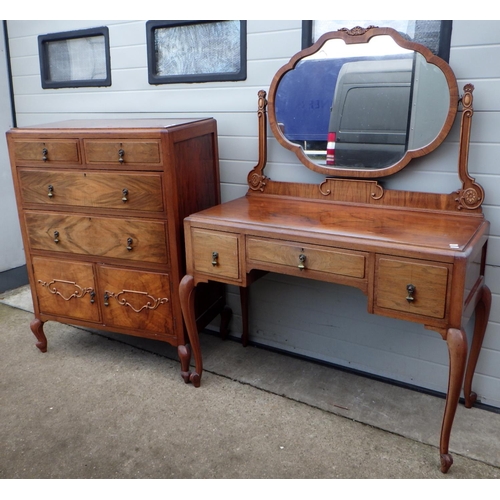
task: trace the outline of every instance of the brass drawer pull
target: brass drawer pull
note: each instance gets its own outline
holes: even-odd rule
[[[413,302],[415,299],[413,295],[415,293],[416,289],[416,287],[412,284],[408,284],[406,288],[407,288],[408,295],[406,298],[406,299],[408,302],[409,303]]]
[[[122,200],[125,204],[128,200],[128,197],[127,199],[128,193],[128,189],[124,188],[123,190],[122,188]]]
[[[212,254],[212,266],[216,267],[219,263],[218,262],[219,253],[214,251]]]
[[[95,291],[92,290],[90,293],[90,303],[93,304],[95,303]]]
[[[53,194],[54,189],[52,185],[49,185],[48,188],[48,197],[51,198],[54,196],[54,192]]]
[[[105,292],[104,295],[104,306],[108,307],[109,305],[109,296],[108,292]]]
[[[128,251],[132,251],[133,247],[132,248],[133,239],[129,237],[127,240],[127,247],[126,247]]]
[[[299,263],[298,267],[300,270],[304,270],[305,269],[305,265],[306,257],[304,254],[300,254],[299,257]]]
[[[126,152],[122,149],[119,149],[118,152],[119,157],[118,161],[121,163],[125,163],[123,162],[125,161],[123,157],[125,153]]]
[[[43,148],[42,151],[42,159],[45,163],[48,159],[48,152],[47,148]]]
[[[60,242],[59,237],[59,233],[56,229],[56,231],[54,231],[54,241],[57,245]]]

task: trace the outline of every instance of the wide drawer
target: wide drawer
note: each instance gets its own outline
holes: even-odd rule
[[[26,139],[18,139],[13,142],[14,155],[17,164],[22,164],[25,162],[38,162],[51,165],[61,163],[67,164],[70,163],[81,163],[78,141],[77,139],[42,139],[36,140]]]
[[[447,290],[450,271],[446,265],[437,263],[427,263],[420,261],[405,260],[389,257],[377,256],[376,262],[375,285],[375,303],[376,307],[441,319],[445,317]]]
[[[364,254],[346,250],[288,242],[255,238],[247,238],[247,261],[254,261],[307,271],[307,270],[330,274],[356,278],[365,278],[365,264],[366,258]]]
[[[102,306],[103,323],[107,326],[130,329],[132,334],[144,336],[142,332],[153,332],[157,338],[174,336],[173,329],[170,286],[169,276],[167,274],[120,269],[115,267],[102,265],[98,266],[99,300]]]
[[[86,263],[49,259],[35,256],[32,260],[36,293],[39,309],[42,314],[48,314],[95,322],[100,322],[99,308],[96,302],[96,281],[94,275],[92,263]]]
[[[164,207],[162,193],[162,179],[160,174],[136,173],[109,173],[94,171],[83,172],[49,171],[30,169],[20,169],[18,173],[20,186],[23,202],[55,206],[61,205],[118,209],[123,210],[136,210],[148,212],[162,212]]]
[[[118,165],[141,164],[148,164],[160,166],[161,162],[160,145],[159,140],[151,139],[138,140],[128,139],[118,139],[114,140],[104,139],[84,139],[84,147],[86,162],[89,164],[106,163],[110,163]]]
[[[25,217],[29,243],[32,250],[44,250],[131,260],[166,264],[168,260],[167,253],[166,230],[164,222],[133,219],[127,219],[100,217],[90,217],[26,211]]]
[[[239,237],[235,234],[216,231],[197,229],[192,229],[192,248],[194,265],[197,272],[211,275],[224,277],[236,280],[240,279],[239,254]]]

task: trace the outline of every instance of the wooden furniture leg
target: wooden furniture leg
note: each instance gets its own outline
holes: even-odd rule
[[[181,374],[186,383],[190,382],[196,387],[200,386],[202,372],[203,368],[198,331],[196,323],[195,306],[195,291],[194,278],[187,274],[181,281],[179,287],[180,301],[182,312],[190,343],[190,346],[179,346],[178,351],[181,357]],[[190,349],[194,355],[195,365],[195,371],[191,372],[189,366],[182,365],[182,357],[186,358],[187,353]]]
[[[239,287],[240,295],[240,299],[242,319],[242,337],[241,335],[242,344],[245,348],[248,344],[249,336],[248,322],[249,296],[249,292],[248,287]]]
[[[482,345],[489,317],[491,306],[491,292],[487,286],[483,286],[481,293],[481,297],[475,309],[475,321],[473,337],[465,376],[464,387],[465,408],[472,408],[477,398],[477,394],[472,391],[472,381],[475,371],[479,355]]]
[[[453,463],[453,459],[449,452],[449,443],[451,430],[459,399],[463,381],[467,354],[467,338],[464,329],[448,328],[446,339],[449,353],[449,377],[448,388],[441,432],[440,445],[441,472],[446,473]]]
[[[37,339],[36,347],[42,352],[45,353],[47,350],[47,339],[44,333],[43,328],[43,323],[39,318],[34,318],[30,324],[30,328],[33,333]]]

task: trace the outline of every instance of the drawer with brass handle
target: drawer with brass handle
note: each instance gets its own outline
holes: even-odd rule
[[[54,166],[58,164],[66,165],[72,163],[81,163],[81,157],[79,147],[79,143],[77,139],[40,139],[36,140],[26,139],[13,140],[13,149],[16,162],[20,165],[33,163]]]
[[[153,139],[136,140],[130,139],[84,139],[84,147],[86,163],[90,165],[106,163],[124,167],[130,165],[147,164],[149,168],[157,169],[161,169],[161,160],[160,141]]]
[[[291,268],[295,268],[305,274],[310,271],[361,279],[365,277],[366,254],[354,251],[290,242],[257,238],[248,238],[246,244],[247,260]]]
[[[375,299],[375,307],[380,308],[427,316],[439,319],[444,318],[446,313],[446,302],[448,282],[450,274],[450,270],[446,264],[433,263],[408,259],[403,259],[381,256],[377,256],[376,262],[374,295]]]
[[[40,250],[106,257],[164,264],[168,262],[166,229],[164,222],[146,220],[80,216],[26,211],[25,218],[29,243],[32,250]]]
[[[192,240],[194,259],[196,271],[207,274],[224,277],[236,280],[240,279],[239,250],[239,236],[234,234],[216,231],[205,230],[194,228],[192,231]]]
[[[82,172],[43,170],[23,168],[18,171],[19,181],[23,204],[41,204],[47,206],[58,206],[107,208],[121,210],[135,210],[147,212],[163,212],[164,208],[162,193],[162,176],[158,173],[123,173],[92,171]]]

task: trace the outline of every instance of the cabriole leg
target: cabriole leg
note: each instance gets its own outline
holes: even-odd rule
[[[448,328],[446,339],[449,353],[449,377],[448,388],[441,432],[440,444],[441,472],[446,473],[453,463],[453,459],[449,452],[449,443],[451,430],[459,399],[463,381],[467,354],[467,340],[465,332],[463,329]]]
[[[189,346],[179,346],[178,351],[181,358],[181,364],[182,376],[186,382],[190,382],[196,387],[200,386],[202,372],[203,368],[198,331],[196,323],[195,306],[195,291],[194,278],[187,274],[181,281],[179,288],[180,300],[182,312],[190,343],[190,350],[193,353],[195,362],[195,372],[189,371],[189,361],[187,368],[183,363],[182,359],[187,357]]]
[[[477,394],[472,391],[472,381],[476,367],[488,322],[491,306],[491,292],[487,286],[483,286],[481,293],[481,297],[475,309],[475,321],[473,337],[471,347],[464,384],[464,390],[465,404],[466,408],[471,408],[477,399]]]
[[[37,339],[36,347],[42,352],[45,353],[47,350],[47,339],[44,333],[43,328],[44,323],[40,319],[36,318],[30,322],[30,328],[33,333]]]

